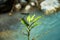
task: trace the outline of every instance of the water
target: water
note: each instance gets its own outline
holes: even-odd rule
[[[22,25],[19,19],[25,16],[27,16],[19,13],[15,13],[11,16],[10,16],[7,14],[1,14],[0,17],[0,40],[27,40],[27,36],[23,34],[23,32],[26,33],[26,31],[21,29],[25,28],[24,27],[24,25]],[[45,14],[43,19],[42,17],[39,21],[40,22],[42,22],[42,24],[36,27],[31,30],[31,34],[30,39],[35,38],[35,40],[60,40],[60,12],[57,12],[57,14],[54,14],[47,16]],[[38,11],[36,11],[34,12],[33,13],[37,14],[35,15],[37,16],[43,15],[43,13]],[[32,15],[32,12],[31,11],[30,15]]]

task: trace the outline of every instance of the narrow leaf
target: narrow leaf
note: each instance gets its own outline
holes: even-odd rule
[[[35,22],[35,23],[31,25],[30,29],[31,29],[37,26],[42,24],[42,22],[37,23],[39,22]]]
[[[26,26],[30,25],[23,19],[25,18],[21,18],[20,20],[22,24],[26,25]]]
[[[31,27],[31,29],[37,26],[38,24],[39,23],[34,23]]]
[[[31,17],[31,22],[34,18],[35,16],[35,14]]]
[[[39,20],[42,16],[37,16],[39,17],[35,18],[33,22],[35,22]]]
[[[34,19],[30,26],[35,25],[33,24],[41,18],[41,17],[42,16],[38,16],[38,17]]]
[[[30,24],[30,15],[28,15],[27,20]]]

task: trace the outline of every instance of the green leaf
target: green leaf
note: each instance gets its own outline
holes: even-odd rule
[[[29,24],[30,22],[31,18],[30,20],[30,15],[28,15],[27,20]]]
[[[38,23],[39,22],[35,22],[32,26],[31,24],[31,29],[37,26],[42,24],[42,22]]]
[[[20,20],[22,24],[26,25],[26,26],[30,25],[23,19],[25,18],[21,18]]]
[[[42,16],[38,16],[38,17],[34,19],[32,23],[29,25],[31,26],[35,24],[37,20],[38,21]],[[36,23],[36,25],[37,25],[37,24]]]
[[[31,29],[37,26],[38,24],[39,23],[34,23],[31,27]]]
[[[34,18],[35,16],[35,14],[31,17],[31,22]]]
[[[37,16],[39,17],[35,18],[33,22],[35,22],[39,20],[42,16]]]
[[[23,19],[20,19],[22,24],[25,24]]]

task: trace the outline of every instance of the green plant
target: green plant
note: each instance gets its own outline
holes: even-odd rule
[[[32,16],[32,18],[29,14],[26,19],[26,20],[23,18],[20,19],[22,24],[26,26],[27,30],[28,35],[27,33],[28,39],[29,40],[30,40],[30,33],[31,29],[32,29],[38,25],[39,23],[36,22],[43,16],[39,16],[35,18],[35,15]]]

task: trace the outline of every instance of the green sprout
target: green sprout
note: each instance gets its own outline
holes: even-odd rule
[[[24,17],[23,19],[22,17],[20,20],[23,25],[25,25],[26,29],[27,27],[27,32],[28,40],[30,40],[30,31],[39,24],[40,26],[40,24],[36,22],[41,18],[43,17],[41,16],[39,16],[35,18],[35,14],[32,16],[28,15],[25,21]]]

